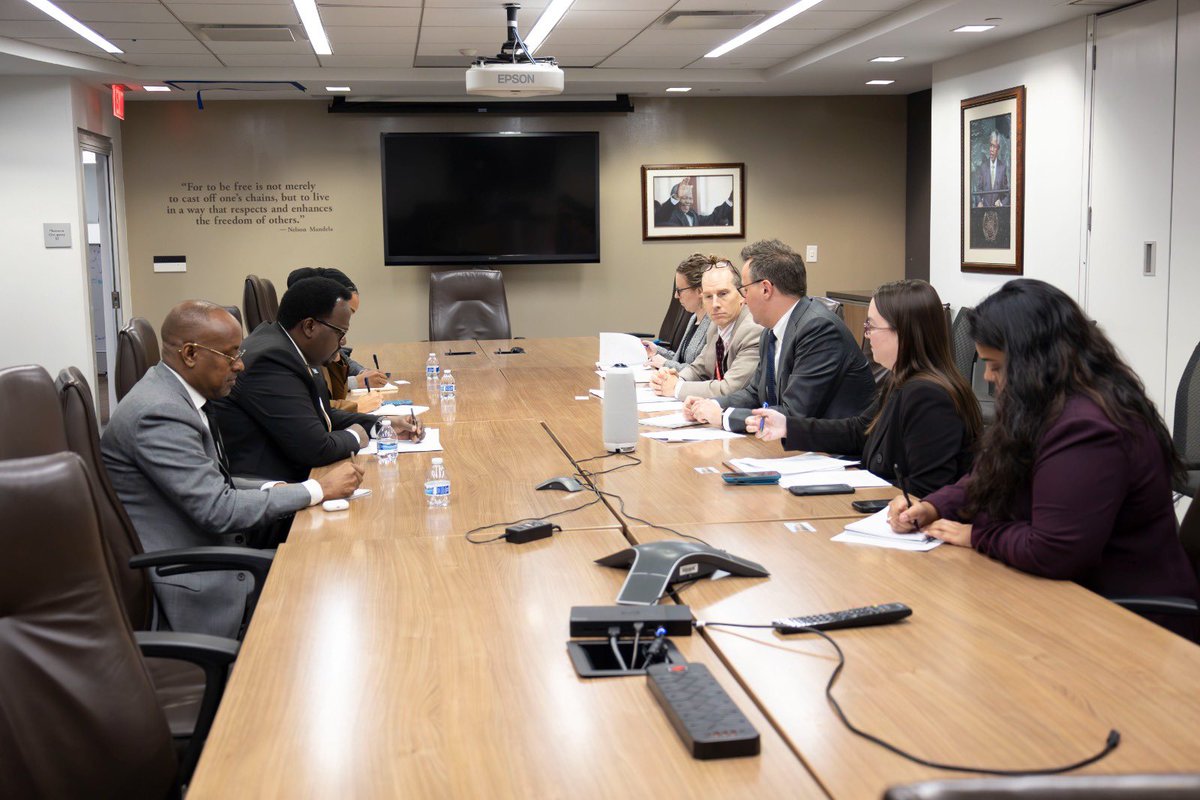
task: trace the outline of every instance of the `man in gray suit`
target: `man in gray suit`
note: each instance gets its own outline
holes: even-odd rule
[[[241,326],[223,307],[203,301],[187,301],[171,309],[162,326],[162,361],[149,370],[117,407],[102,437],[102,456],[114,486],[146,551],[245,542],[240,532],[268,523],[323,500],[348,497],[361,482],[362,470],[350,462],[341,463],[319,479],[296,484],[247,480],[230,476],[220,433],[206,403],[229,394],[241,370]],[[252,581],[243,573],[224,571],[161,577],[150,572],[163,618],[170,629],[232,637],[239,631]]]
[[[712,399],[687,397],[684,417],[719,426],[734,432],[745,432],[745,421],[753,408],[771,407],[788,416],[837,419],[861,415],[871,403],[876,389],[866,358],[843,322],[819,303],[807,297],[806,269],[799,254],[778,240],[756,242],[743,249],[742,286],[740,290],[753,317],[764,329],[759,349],[760,359],[753,378],[740,391]]]

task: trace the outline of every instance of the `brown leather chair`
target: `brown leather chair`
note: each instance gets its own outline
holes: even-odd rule
[[[1005,777],[930,781],[890,788],[884,795],[884,800],[1188,800],[1200,796],[1200,774],[1148,774],[1144,775],[1092,775]]]
[[[823,296],[812,296],[812,299],[820,303],[828,310],[836,315],[840,319],[844,320],[844,311],[843,304],[839,301]]]
[[[251,274],[246,277],[244,285],[243,300],[244,322],[248,333],[253,332],[260,324],[274,322],[277,316],[279,304],[277,294],[273,284],[270,280]]]
[[[429,337],[431,341],[445,341],[479,339],[511,339],[511,328],[502,274],[499,270],[451,270],[430,273],[429,304]]]
[[[0,369],[0,398],[4,398],[5,408],[20,409],[20,413],[0,414],[0,460],[38,456],[68,450],[68,445],[53,381],[43,367],[34,364]]]
[[[237,654],[237,643],[215,637],[165,633],[133,634],[114,591],[99,535],[95,498],[81,460],[73,453],[0,461],[0,545],[6,554],[0,563],[0,705],[0,797],[85,797],[160,798],[176,796],[195,762],[225,686],[228,667]],[[179,657],[185,653],[203,668],[208,678],[203,717],[180,762],[142,656]]]
[[[158,340],[151,325],[144,318],[134,317],[118,333],[118,344],[115,365],[115,390],[118,401],[122,399],[152,365],[159,363],[160,355]]]

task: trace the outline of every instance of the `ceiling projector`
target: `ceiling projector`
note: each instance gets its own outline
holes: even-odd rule
[[[564,86],[564,74],[552,57],[534,58],[517,31],[517,18],[518,4],[506,4],[508,39],[501,47],[500,53],[494,58],[481,57],[470,66],[466,74],[466,89],[468,94],[498,97],[531,97],[562,94]]]

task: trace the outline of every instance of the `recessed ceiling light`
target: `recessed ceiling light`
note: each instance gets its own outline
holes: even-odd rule
[[[573,3],[573,0],[552,0],[536,22],[528,35],[524,39],[526,46],[531,53],[536,52]]]
[[[794,4],[780,11],[706,54],[704,58],[717,58],[750,41],[791,19],[818,4],[822,0],[800,0]]]
[[[294,5],[300,17],[311,45],[316,55],[331,55],[333,52],[322,24],[315,0],[293,0]]]
[[[866,85],[889,85],[894,83],[894,80],[876,79],[874,80],[870,80],[866,82]]]
[[[996,25],[964,25],[952,30],[952,32],[961,33],[975,33],[984,32],[993,29]]]
[[[171,88],[167,86],[159,85],[145,85],[142,90],[149,92],[170,92]]]
[[[351,92],[351,87],[347,86],[326,86],[324,90],[331,92]]]
[[[871,59],[871,62],[878,63],[892,63],[900,61],[904,59],[904,56],[879,56]]]
[[[76,33],[110,54],[123,54],[122,50],[48,0],[25,0],[30,4],[52,17]]]
[[[691,87],[670,87],[665,90],[668,92],[686,93],[691,91]]]

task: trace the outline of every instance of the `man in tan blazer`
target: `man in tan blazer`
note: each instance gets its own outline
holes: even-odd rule
[[[691,396],[711,398],[737,391],[749,382],[757,368],[762,327],[754,323],[739,291],[741,280],[740,273],[728,262],[717,262],[702,275],[701,294],[705,309],[712,321],[706,336],[705,348],[697,358],[677,373],[673,370],[660,370],[650,381],[657,394],[682,399]]]

